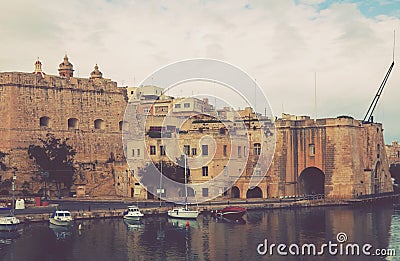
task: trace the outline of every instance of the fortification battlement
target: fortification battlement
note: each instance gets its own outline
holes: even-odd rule
[[[18,72],[0,72],[0,85],[7,86],[14,86],[29,87],[44,88],[65,89],[85,91],[110,92],[121,92],[121,89],[117,87],[117,83],[109,79],[101,78],[96,78],[92,79],[72,77],[68,79],[67,78],[53,75],[43,75],[30,73]]]

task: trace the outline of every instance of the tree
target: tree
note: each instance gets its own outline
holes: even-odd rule
[[[5,171],[3,170],[7,170],[7,167],[5,163],[4,164],[5,155],[6,157],[7,153],[5,153],[1,151],[0,152],[0,170]]]
[[[76,151],[67,143],[68,139],[55,138],[54,134],[48,133],[45,139],[39,138],[41,145],[30,145],[28,149],[28,153],[31,159],[34,159],[37,166],[40,172],[48,174],[47,179],[51,182],[55,182],[56,184],[59,196],[60,196],[60,184],[64,184],[66,187],[70,188],[74,180],[76,170],[74,166],[74,158]]]

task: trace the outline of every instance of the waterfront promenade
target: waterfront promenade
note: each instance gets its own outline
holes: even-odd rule
[[[96,198],[66,198],[58,200],[50,200],[48,206],[33,206],[27,205],[25,209],[15,211],[16,216],[20,218],[22,222],[36,222],[47,221],[51,213],[56,209],[66,209],[72,212],[74,220],[84,219],[103,218],[122,217],[124,211],[128,205],[138,205],[146,216],[153,215],[165,215],[168,209],[174,206],[174,203],[154,200],[148,200],[134,201],[130,198],[106,197],[100,197]],[[249,211],[259,209],[282,209],[333,206],[353,206],[377,204],[384,202],[394,202],[399,200],[400,194],[389,193],[372,197],[367,197],[355,199],[326,199],[317,197],[305,199],[293,198],[271,199],[233,199],[215,200],[191,206],[198,207],[200,211],[206,214],[210,211],[223,208],[228,205],[243,206]]]

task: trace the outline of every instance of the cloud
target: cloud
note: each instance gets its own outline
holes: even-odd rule
[[[88,77],[96,62],[106,77],[130,85],[137,83],[158,68],[179,60],[197,57],[205,57],[224,60],[242,68],[255,78],[267,94],[276,115],[280,115],[283,106],[287,113],[314,115],[314,76],[317,72],[318,116],[323,117],[334,117],[345,114],[359,118],[363,117],[392,59],[393,29],[399,29],[400,23],[393,0],[380,5],[378,1],[372,1],[268,0],[231,1],[223,0],[155,1],[102,0],[86,1],[71,0],[62,5],[54,1],[38,1],[29,0],[22,3],[11,1],[3,4],[0,20],[0,32],[4,35],[0,52],[0,71],[32,71],[35,58],[39,56],[47,73],[57,74],[58,65],[67,51],[79,77]],[[400,113],[395,97],[400,97],[400,75],[395,67],[378,106],[376,119],[384,123],[386,140],[400,139],[400,125],[393,116]]]

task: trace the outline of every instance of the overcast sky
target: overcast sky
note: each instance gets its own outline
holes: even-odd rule
[[[400,2],[396,0],[377,1],[287,0],[237,1],[227,0],[149,1],[109,0],[29,1],[7,1],[1,4],[0,29],[1,36],[0,61],[0,71],[33,71],[35,59],[39,57],[47,74],[57,74],[58,65],[66,52],[74,65],[75,76],[88,77],[96,62],[106,78],[110,78],[122,85],[135,86],[157,69],[166,65],[180,60],[194,58],[208,58],[219,59],[241,68],[257,81],[267,95],[275,115],[280,116],[282,112],[315,117],[314,95],[315,75],[317,84],[317,114],[318,118],[348,115],[362,120],[392,60],[393,42],[393,31],[397,30],[396,40],[400,39]],[[395,139],[400,140],[400,46],[395,53],[396,64],[388,81],[375,113],[375,121],[383,122],[386,144]]]

